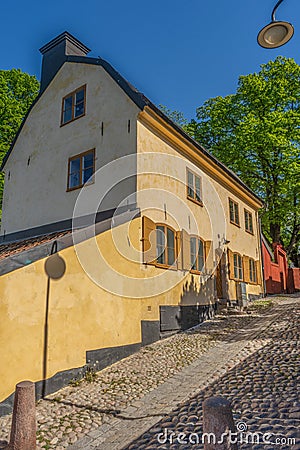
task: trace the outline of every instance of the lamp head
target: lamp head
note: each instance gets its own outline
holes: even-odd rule
[[[279,21],[272,21],[262,29],[259,33],[257,37],[258,44],[264,48],[277,48],[285,44],[293,37],[294,31],[293,25],[287,22]]]

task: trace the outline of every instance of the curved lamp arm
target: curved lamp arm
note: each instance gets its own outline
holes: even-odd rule
[[[276,11],[278,7],[283,1],[284,0],[279,0],[276,4],[272,12],[271,17],[272,22],[275,22],[276,21],[275,14]]]

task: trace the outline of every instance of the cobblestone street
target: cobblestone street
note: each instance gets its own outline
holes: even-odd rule
[[[299,389],[300,384],[299,363],[299,345],[300,341],[299,326],[299,318],[300,312],[299,303],[292,308],[282,308],[282,317],[261,334],[260,338],[266,339],[266,344],[211,385],[163,419],[133,443],[125,450],[150,449],[178,449],[203,448],[197,441],[197,435],[201,444],[202,436],[202,404],[205,398],[217,395],[221,395],[230,400],[233,407],[235,421],[240,431],[246,431],[259,434],[261,441],[252,445],[248,443],[240,444],[239,449],[257,449],[274,450],[274,448],[287,449],[300,449],[300,412]],[[263,433],[269,444],[264,443],[262,439]],[[185,438],[179,435],[179,433],[186,433]]]
[[[76,380],[69,386],[39,402],[37,406],[38,432],[38,448],[62,450],[66,448],[87,450],[92,449],[110,450],[125,448],[130,449],[171,448],[202,448],[201,445],[183,444],[166,442],[159,444],[157,434],[169,430],[174,432],[201,433],[201,404],[205,397],[217,394],[223,395],[232,401],[236,420],[245,422],[250,431],[268,431],[288,437],[294,437],[296,425],[300,423],[300,411],[297,389],[299,332],[296,325],[299,314],[299,298],[275,299],[275,306],[265,310],[261,305],[253,309],[251,314],[231,315],[221,315],[188,332],[175,335],[144,348],[139,352],[99,372],[96,377],[90,372],[82,382]],[[0,441],[8,440],[11,416],[0,417]],[[263,446],[268,450],[275,447]]]

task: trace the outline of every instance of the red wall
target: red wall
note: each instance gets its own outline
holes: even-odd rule
[[[289,268],[288,271],[288,293],[293,293],[296,291],[300,291],[300,268]]]
[[[274,244],[273,246],[274,256],[275,262],[272,262],[271,256],[263,241],[262,245],[264,266],[264,275],[266,286],[266,294],[277,294],[287,292],[288,286],[287,280],[288,272],[286,253],[280,244]]]

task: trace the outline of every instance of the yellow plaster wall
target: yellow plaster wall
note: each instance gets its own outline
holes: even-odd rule
[[[62,279],[50,281],[49,337],[48,366],[47,378],[60,371],[83,366],[86,362],[86,351],[96,349],[141,343],[141,309],[139,300],[120,296],[103,289],[90,279],[82,269],[73,246],[59,252],[66,262],[66,273]],[[0,315],[1,319],[0,336],[1,361],[0,372],[0,402],[8,397],[14,390],[16,382],[26,379],[37,381],[42,379],[43,361],[43,340],[47,284],[47,277],[44,271],[45,260],[41,260],[2,276],[0,280]],[[139,264],[130,262],[116,251],[113,255],[118,268],[124,275],[129,267],[131,274],[139,274]],[[112,235],[110,230],[97,236],[96,242],[106,258],[112,252]],[[140,219],[135,219],[130,226],[133,242],[139,234]],[[91,254],[91,239],[78,245],[87,255]],[[99,274],[106,269],[101,260],[93,259],[93,266],[97,268]],[[125,224],[113,230],[115,235],[126,236]]]
[[[144,214],[156,222],[162,222],[178,230],[183,228],[191,234],[196,234],[205,240],[213,240],[216,250],[218,239],[218,234],[231,242],[227,245],[231,250],[250,257],[256,260],[261,259],[257,218],[257,214],[260,204],[239,186],[234,184],[228,176],[228,185],[224,179],[224,174],[220,175],[220,169],[210,166],[208,171],[204,160],[199,152],[192,151],[182,144],[175,143],[175,139],[170,131],[150,120],[144,111],[140,116],[137,127],[138,155],[137,197],[138,205]],[[203,198],[203,207],[187,199],[186,184],[186,167],[192,170],[202,178]],[[230,223],[229,212],[229,197],[238,202],[241,226],[238,227]],[[244,216],[244,207],[252,213],[254,234],[250,234],[245,231]],[[263,291],[261,285],[247,284],[247,294],[260,295]],[[228,288],[229,299],[236,299],[236,282],[229,279]],[[152,153],[144,160],[142,155],[146,153]],[[161,155],[171,155],[171,160]],[[170,177],[162,175],[164,173],[169,173]],[[154,201],[149,203],[149,195]],[[150,207],[152,203],[156,205],[155,208]],[[222,226],[217,221],[224,222]],[[222,209],[222,215],[218,214]]]

